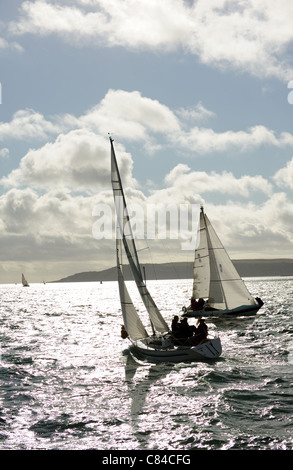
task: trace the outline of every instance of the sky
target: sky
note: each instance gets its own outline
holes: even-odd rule
[[[293,236],[293,3],[289,0],[101,0],[5,0],[0,0],[0,283],[19,283],[23,271],[30,282],[53,281],[82,271],[99,271],[115,265],[115,239],[101,227],[106,216],[115,224],[111,183],[109,133],[113,138],[127,200],[130,205],[156,209],[160,207],[203,206],[224,245],[232,259],[293,258]],[[142,262],[192,261],[194,253],[181,247],[188,234],[178,231],[178,238],[140,239]]]

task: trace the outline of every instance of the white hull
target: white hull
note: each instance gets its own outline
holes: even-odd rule
[[[148,339],[137,341],[132,343],[135,352],[137,352],[149,360],[152,360],[156,362],[161,361],[179,362],[197,360],[217,359],[221,355],[222,351],[221,342],[219,338],[211,339],[199,345],[191,347],[184,346],[162,347],[154,345]]]
[[[248,316],[252,316],[256,314],[261,307],[260,305],[251,305],[245,306],[245,305],[233,309],[217,310],[201,310],[195,311],[187,308],[186,312],[181,316],[189,318],[208,317],[229,317]]]

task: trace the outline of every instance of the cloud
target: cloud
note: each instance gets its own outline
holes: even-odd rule
[[[50,191],[42,195],[29,188],[21,189],[13,188],[0,197],[1,256],[3,270],[7,272],[4,282],[14,282],[14,275],[18,275],[25,267],[32,282],[41,282],[43,278],[50,280],[84,270],[99,270],[101,251],[106,250],[111,264],[114,265],[114,246],[112,240],[95,240],[92,233],[93,220],[92,211],[96,201],[95,196],[73,195],[64,189]]]
[[[0,158],[7,158],[9,155],[9,149],[7,148],[3,148],[1,149],[0,150]]]
[[[182,0],[142,0],[138,2],[127,0],[120,2],[117,9],[117,0],[90,0],[76,1],[74,5],[64,2],[58,5],[52,2],[38,0],[34,2],[27,1],[22,4],[18,22],[10,22],[10,33],[16,35],[31,33],[41,35],[58,34],[67,41],[75,45],[88,45],[121,46],[126,48],[168,51],[183,50],[198,57],[202,63],[221,68],[227,67],[249,73],[258,77],[277,77],[282,80],[288,80],[288,76],[292,75],[292,65],[289,52],[293,39],[293,31],[291,25],[293,6],[290,0],[281,0],[277,3],[270,0],[248,0],[244,2],[233,2],[225,0],[186,2]]]
[[[65,189],[50,191],[42,195],[30,188],[20,189],[13,188],[0,198],[0,206],[1,218],[4,222],[5,232],[10,235],[18,236],[22,234],[32,237],[38,242],[43,241],[56,240],[58,237],[69,242],[76,241],[84,232],[87,227],[89,236],[91,234],[90,225],[92,221],[91,212],[92,208],[90,203],[93,200],[87,196],[74,196]]]
[[[275,132],[262,125],[258,125],[248,129],[247,131],[235,131],[229,130],[222,132],[216,132],[210,128],[197,127],[197,126],[190,128],[190,130],[176,137],[177,141],[184,147],[188,147],[193,148],[196,153],[222,152],[231,149],[242,151],[259,147],[265,145],[278,147],[293,146],[293,135],[286,132],[280,133],[280,135],[276,136]]]
[[[273,131],[261,125],[246,130],[217,132],[211,128],[194,126],[194,119],[212,115],[212,111],[209,111],[200,103],[193,108],[183,109],[178,113],[158,101],[143,96],[138,91],[128,92],[121,90],[109,90],[100,102],[80,116],[66,115],[58,115],[47,117],[33,110],[21,110],[15,113],[11,121],[6,123],[0,123],[0,139],[7,140],[39,141],[46,140],[45,144],[39,148],[29,149],[20,162],[19,166],[0,181],[6,187],[20,187],[24,185],[47,190],[52,188],[65,186],[73,191],[94,191],[105,186],[105,182],[109,180],[109,154],[107,134],[114,129],[114,136],[119,135],[119,140],[137,143],[144,148],[144,152],[159,156],[157,149],[172,150],[173,154],[179,153],[187,158],[208,154],[213,155],[231,151],[237,158],[237,153],[266,146],[280,148],[293,146],[293,135],[287,132],[278,135]],[[230,172],[208,174],[203,172],[190,172],[188,167],[178,165],[165,179],[169,184],[174,175],[181,172],[180,181],[185,181],[182,186],[197,187],[197,192],[216,191],[228,194],[237,192],[246,197],[251,190],[270,194],[270,183],[259,176],[243,176],[237,181]],[[132,158],[121,145],[119,152],[121,171],[126,185],[135,186],[136,183],[132,175]],[[280,181],[287,181],[289,177],[281,172],[277,175]],[[2,157],[7,156],[9,150],[6,146],[1,152]]]
[[[23,50],[23,47],[19,44],[18,43],[13,41],[11,42],[6,39],[2,37],[0,37],[0,50],[8,50],[12,51],[14,50],[20,52],[24,51]]]
[[[18,110],[13,116],[11,122],[0,122],[0,140],[4,141],[12,139],[26,141],[47,141],[63,132],[82,129],[106,136],[112,131],[122,139],[141,142],[144,146],[144,150],[150,153],[163,146],[167,147],[171,145],[173,149],[192,149],[193,154],[217,153],[231,150],[239,152],[257,148],[264,145],[280,148],[293,146],[293,135],[288,132],[282,132],[278,135],[272,130],[262,125],[257,125],[246,130],[217,132],[211,128],[194,125],[196,121],[200,121],[214,117],[213,111],[206,109],[201,102],[192,107],[173,110],[156,100],[142,96],[141,92],[135,91],[129,92],[122,90],[114,90],[110,89],[100,102],[80,116],[76,116],[68,114],[46,117],[31,109]],[[158,142],[157,138],[159,134],[163,138]]]
[[[185,198],[188,192],[192,195],[195,191],[199,194],[203,194],[211,192],[216,192],[228,195],[247,197],[251,196],[251,192],[261,192],[267,195],[271,195],[273,187],[266,179],[259,175],[253,176],[245,175],[239,178],[237,178],[230,172],[225,171],[221,173],[211,172],[211,173],[195,171],[191,171],[187,165],[179,164],[172,169],[165,177],[165,181],[174,191],[184,195]]]
[[[282,187],[286,187],[290,189],[293,189],[293,158],[287,163],[286,167],[281,169],[277,171],[273,178],[277,185]]]
[[[228,253],[232,259],[247,258],[255,259],[262,258],[286,257],[291,258],[293,238],[292,227],[293,204],[284,193],[279,193],[271,196],[262,204],[256,204],[251,201],[247,203],[235,202],[231,201],[224,204],[206,204],[205,209],[210,220]],[[286,222],[283,216],[287,217]]]
[[[161,133],[166,134],[174,132],[180,132],[180,122],[173,111],[159,101],[142,96],[138,91],[127,92],[123,90],[114,90],[110,89],[99,103],[88,110],[81,116],[76,116],[69,114],[50,116],[46,118],[40,113],[32,109],[23,109],[14,113],[10,122],[0,122],[0,141],[11,139],[30,141],[31,140],[37,141],[45,140],[62,132],[80,128],[88,129],[106,136],[113,131],[122,138],[148,141],[151,133]]]
[[[113,46],[119,45],[136,48],[141,46],[149,48],[160,47],[174,48],[174,44],[183,36],[188,35],[187,25],[190,21],[188,17],[188,9],[176,0],[168,0],[168,6],[165,1],[159,2],[152,0],[137,2],[130,0],[121,2],[118,9],[116,0],[84,2],[79,6],[56,5],[50,2],[38,0],[34,2],[24,2],[21,7],[21,15],[18,22],[10,22],[10,32],[17,35],[28,33],[43,35],[55,33],[59,34],[67,40],[75,44],[81,41],[88,43],[94,40],[98,43]],[[94,8],[90,10],[81,8],[86,5]]]
[[[94,239],[93,228],[95,223],[94,208],[102,204],[112,205],[113,198],[111,190],[94,195],[75,195],[64,189],[52,190],[42,195],[29,188],[21,189],[13,188],[0,197],[1,257],[3,265],[19,272],[21,266],[27,266],[34,281],[40,281],[41,273],[46,272],[46,278],[54,279],[77,272],[101,269],[115,265],[115,246],[114,239]],[[254,257],[267,256],[280,256],[280,245],[284,256],[291,256],[293,237],[292,229],[293,217],[293,206],[284,193],[271,195],[261,206],[251,202],[240,203],[231,201],[227,204],[205,204],[205,208],[210,219],[225,246],[232,257],[250,256]],[[164,190],[173,197],[168,201],[162,191],[147,197],[139,190],[126,189],[126,196],[130,205],[139,204],[143,206],[171,202],[172,204],[196,201],[181,199],[181,193],[177,191],[178,187],[169,186]],[[182,240],[167,240],[150,240],[147,244],[152,248],[151,257],[165,262],[163,255],[167,257],[172,249],[172,260],[182,260],[182,255],[186,261],[187,254],[181,251]],[[204,203],[199,198],[196,203]]]
[[[114,129],[115,133],[123,138],[125,137],[135,140],[148,140],[149,132],[162,133],[180,132],[180,124],[174,113],[165,105],[156,100],[142,96],[138,91],[129,92],[122,90],[114,90],[110,89],[98,105],[89,110],[79,119],[80,125],[92,128],[106,135]]]
[[[1,180],[4,191],[0,199],[1,258],[5,264],[5,269],[19,269],[17,263],[24,263],[28,260],[37,277],[41,258],[47,266],[47,275],[52,279],[76,272],[101,269],[115,263],[114,240],[94,238],[93,227],[98,216],[96,209],[105,204],[112,208],[114,221],[113,198],[110,181],[110,149],[107,133],[112,122],[118,136],[115,147],[128,203],[134,207],[191,204],[204,205],[212,222],[232,257],[247,256],[280,256],[280,246],[284,256],[291,256],[293,237],[292,233],[293,205],[288,195],[276,192],[276,185],[292,188],[293,159],[270,178],[255,174],[236,176],[230,171],[194,171],[186,162],[171,166],[166,174],[160,189],[151,188],[145,193],[133,176],[133,157],[124,149],[147,146],[164,148],[168,157],[170,148],[182,156],[190,147],[203,154],[213,155],[232,150],[236,159],[237,152],[251,148],[256,149],[264,145],[277,148],[293,145],[291,133],[278,134],[263,126],[256,126],[245,131],[231,131],[217,132],[211,128],[194,126],[197,119],[216,117],[200,103],[188,109],[173,110],[158,101],[143,96],[137,91],[110,90],[99,103],[79,116],[67,114],[47,117],[32,110],[21,110],[14,115],[11,121],[0,125],[0,134],[3,141],[18,139],[20,134],[28,140],[41,135],[47,143],[39,142],[39,148],[29,149],[20,161],[19,166]],[[171,250],[181,259],[181,240],[164,240],[164,249]],[[162,244],[151,239],[152,255],[163,262]],[[164,152],[154,152],[152,158],[165,158]],[[8,156],[9,148],[3,146],[0,156]],[[217,203],[211,203],[211,193],[218,196]],[[252,202],[255,196],[263,203]],[[97,253],[97,262],[93,257],[93,253]],[[55,271],[57,263],[61,271]]]
[[[188,108],[180,108],[176,110],[176,114],[183,120],[199,122],[201,121],[205,121],[216,116],[214,112],[209,110],[205,108],[201,102],[198,103],[198,104],[192,107],[192,106]]]
[[[82,191],[96,191],[109,185],[110,177],[110,168],[109,145],[105,139],[94,133],[85,129],[78,129],[65,134],[60,134],[54,142],[45,144],[43,147],[35,150],[29,150],[27,154],[22,158],[19,168],[15,169],[6,177],[2,178],[1,183],[7,187],[11,186],[17,187],[25,185],[35,188],[49,189],[59,187],[65,187],[70,188],[73,192]],[[121,173],[125,178],[125,182],[132,186],[136,184],[131,175],[132,167],[132,160],[120,145],[119,157],[121,168]]]
[[[198,29],[194,28],[190,47],[192,52],[196,52],[203,63],[222,67],[226,66],[248,72],[259,77],[277,76],[282,79],[287,79],[288,70],[292,71],[292,66],[287,62],[290,56],[286,54],[286,49],[292,42],[293,36],[289,18],[293,6],[289,0],[281,0],[277,5],[269,0],[252,0],[245,2],[234,2],[213,0],[209,3],[202,0],[193,5],[193,17]]]
[[[11,121],[6,123],[4,122],[0,122],[0,140],[10,139],[23,140],[45,140],[50,134],[55,134],[60,131],[60,127],[52,122],[45,119],[43,115],[31,109],[18,110],[13,116]]]

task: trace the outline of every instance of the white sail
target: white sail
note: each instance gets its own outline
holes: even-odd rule
[[[149,315],[153,329],[160,333],[165,333],[169,331],[169,327],[163,318],[148,290],[143,280],[134,239],[128,213],[120,176],[119,172],[112,139],[110,137],[111,147],[111,177],[115,204],[117,216],[117,231],[116,238],[122,238],[123,244],[133,276],[142,299]]]
[[[207,230],[203,216],[202,211],[200,214],[200,230],[199,234],[200,240],[198,248],[195,251],[195,255],[193,269],[194,282],[193,283],[193,295],[194,299],[199,298],[209,298],[210,278],[210,265],[208,244],[207,237]]]
[[[122,270],[121,253],[121,240],[116,240],[117,256],[118,280],[120,299],[123,319],[125,328],[129,336],[132,340],[136,340],[148,337],[148,335],[141,321],[133,304],[125,284],[124,278]]]
[[[22,274],[22,283],[24,287],[28,287],[29,285],[23,273]]]
[[[202,209],[200,217],[200,234],[202,238],[199,247],[195,252],[194,270],[195,272],[193,294],[195,298],[208,298],[208,302],[211,307],[218,309],[231,309],[236,308],[242,305],[255,305],[255,301],[248,291],[245,285],[213,228],[207,216]]]

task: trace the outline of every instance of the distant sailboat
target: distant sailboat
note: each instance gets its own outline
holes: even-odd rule
[[[113,140],[110,136],[111,150],[111,176],[115,205],[117,216],[117,228],[119,232],[116,235],[116,245],[118,280],[121,307],[124,324],[121,331],[121,336],[130,340],[136,352],[140,353],[149,360],[162,361],[186,361],[204,359],[214,359],[220,356],[222,351],[221,342],[219,338],[210,339],[206,338],[203,341],[197,342],[195,337],[190,337],[177,341],[158,309],[144,282],[138,257],[131,226],[114,149]],[[152,332],[151,336],[146,330],[132,302],[124,280],[122,265],[122,246],[127,256],[127,257],[134,280],[146,309],[149,315]]]
[[[233,316],[243,316],[254,315],[260,309],[263,303],[259,297],[253,298],[249,292],[244,282],[238,273],[225,249],[222,244],[203,209],[201,207],[200,222],[200,240],[199,247],[195,250],[195,254],[193,270],[194,274],[193,289],[193,294],[190,305],[187,309],[183,307],[185,317]]]
[[[29,285],[23,273],[22,274],[22,285],[25,287],[29,287]]]

